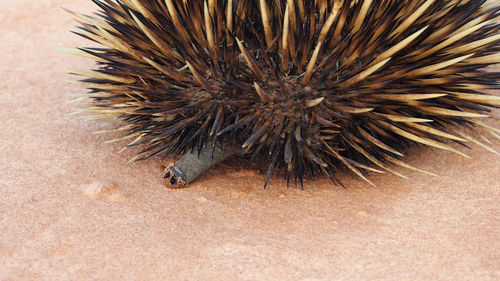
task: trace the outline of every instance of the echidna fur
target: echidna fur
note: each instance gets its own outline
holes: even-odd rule
[[[92,106],[83,110],[101,117],[115,117],[121,121],[118,130],[126,132],[124,139],[132,140],[126,147],[139,146],[143,148],[133,160],[143,159],[157,155],[178,155],[215,146],[237,146],[240,154],[251,160],[258,158],[269,163],[266,185],[276,168],[283,170],[288,182],[292,179],[302,184],[304,176],[324,175],[339,184],[338,171],[347,168],[371,184],[366,175],[368,171],[389,172],[402,176],[394,167],[399,166],[430,174],[400,160],[412,144],[422,144],[466,155],[445,143],[450,141],[464,144],[471,143],[488,146],[462,131],[460,127],[482,127],[498,138],[499,131],[489,120],[497,121],[490,113],[491,108],[500,106],[500,98],[486,91],[499,88],[500,73],[484,69],[500,62],[500,6],[481,0],[206,0],[92,0],[102,10],[93,17],[72,12],[82,25],[74,32],[104,47],[80,48],[71,52],[96,60],[99,66],[96,70],[72,72],[87,77],[78,82],[91,90],[84,96],[91,100]]]

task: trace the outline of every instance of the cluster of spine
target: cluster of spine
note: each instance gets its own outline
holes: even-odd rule
[[[474,143],[489,149],[486,138],[480,141],[464,133],[460,126],[480,126],[497,138],[500,131],[488,122],[491,108],[500,106],[500,97],[488,94],[486,90],[499,88],[500,73],[484,69],[500,62],[500,6],[488,5],[482,0],[250,0],[93,0],[102,10],[93,17],[74,13],[81,25],[76,33],[97,43],[103,47],[81,48],[71,52],[97,60],[98,68],[91,71],[72,71],[77,75],[86,76],[79,83],[91,90],[83,96],[92,100],[92,106],[84,110],[98,117],[116,117],[123,122],[117,130],[126,132],[122,139],[130,139],[127,147],[138,146],[143,147],[134,160],[159,154],[176,155],[217,146],[238,147],[239,152],[250,160],[263,159],[269,164],[266,183],[277,168],[284,171],[285,177],[302,183],[304,176],[324,175],[339,183],[336,173],[343,168],[349,169],[368,182],[366,172],[390,172],[403,177],[393,166],[400,166],[430,174],[400,160],[411,145],[416,143],[443,149],[467,156],[446,143],[452,141],[462,144]]]

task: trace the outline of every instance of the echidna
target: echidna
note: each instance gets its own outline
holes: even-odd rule
[[[467,156],[445,142],[474,143],[490,149],[486,145],[463,132],[460,127],[482,127],[498,138],[499,129],[487,123],[491,108],[500,106],[500,98],[485,91],[499,88],[500,73],[484,69],[500,62],[500,5],[489,4],[483,0],[92,0],[102,9],[95,17],[75,13],[81,25],[76,33],[103,46],[77,49],[71,52],[94,59],[98,65],[96,70],[72,72],[87,77],[79,82],[91,91],[85,95],[93,104],[86,111],[96,113],[98,117],[115,117],[122,122],[117,130],[127,132],[123,138],[132,140],[126,147],[139,146],[143,148],[133,160],[143,159],[157,155],[185,155],[164,175],[173,187],[189,183],[210,166],[236,153],[248,160],[261,159],[269,164],[265,185],[276,169],[283,170],[288,182],[293,179],[302,185],[303,177],[326,176],[338,184],[338,171],[347,168],[368,182],[365,173],[387,171],[403,176],[392,167],[396,165],[430,174],[400,160],[412,144],[422,144],[447,150]]]

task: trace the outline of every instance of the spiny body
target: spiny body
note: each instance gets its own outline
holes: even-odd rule
[[[483,68],[500,62],[500,26],[497,22],[500,6],[486,5],[485,1],[389,0],[223,0],[190,1],[186,0],[93,0],[102,10],[94,17],[74,13],[82,24],[75,33],[105,46],[101,48],[81,48],[72,52],[97,60],[99,67],[95,70],[72,73],[88,77],[78,82],[91,90],[84,96],[91,99],[93,106],[87,110],[101,117],[117,117],[130,142],[127,147],[139,146],[143,148],[134,160],[159,154],[176,155],[216,147],[237,147],[236,151],[252,160],[256,158],[265,159],[269,165],[266,184],[276,168],[282,168],[288,180],[302,181],[304,176],[325,175],[338,182],[336,175],[340,169],[347,168],[365,180],[367,171],[400,173],[393,169],[394,165],[422,171],[399,160],[412,144],[419,143],[466,155],[445,143],[449,141],[485,145],[459,130],[458,126],[479,126],[498,136],[499,130],[484,121],[491,118],[490,108],[500,106],[500,97],[487,94],[485,90],[498,89],[500,74]]]

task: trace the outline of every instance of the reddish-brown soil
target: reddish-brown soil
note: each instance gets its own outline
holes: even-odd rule
[[[264,175],[256,170],[244,170],[227,163],[205,174],[187,189],[169,190],[162,183],[163,162],[159,159],[127,164],[134,152],[119,152],[123,143],[103,144],[113,136],[91,134],[110,126],[98,121],[86,121],[79,117],[69,115],[79,104],[70,104],[71,94],[82,93],[86,90],[64,81],[71,78],[65,70],[92,67],[91,61],[61,53],[59,49],[89,44],[68,31],[74,24],[72,17],[59,7],[86,12],[96,10],[91,0],[71,0],[17,1],[0,0],[2,6],[0,32],[0,140],[0,280],[342,280],[500,280],[500,157],[475,146],[471,150],[463,149],[472,159],[433,149],[414,150],[408,161],[412,164],[437,173],[439,177],[404,171],[409,181],[387,174],[370,177],[378,187],[374,188],[348,174],[341,176],[347,188],[335,186],[326,180],[307,180],[303,191],[294,187],[286,189],[286,181],[274,178],[267,189],[263,189]],[[500,152],[500,141],[496,140],[492,146]]]

